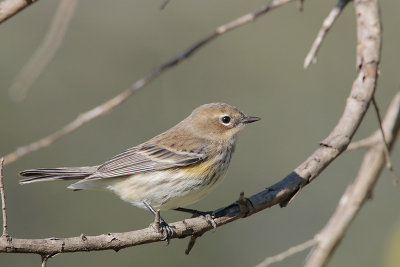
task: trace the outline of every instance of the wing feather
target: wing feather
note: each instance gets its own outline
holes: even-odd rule
[[[204,160],[207,157],[205,153],[188,152],[175,150],[153,144],[143,144],[143,145],[131,148],[117,155],[108,161],[101,165],[99,167],[95,173],[86,179],[98,179],[115,177],[129,175],[151,171],[168,169],[179,166],[187,166]],[[202,148],[199,152],[205,152],[206,148]]]

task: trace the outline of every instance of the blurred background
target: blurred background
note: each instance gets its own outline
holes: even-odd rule
[[[177,67],[171,69],[111,112],[93,121],[49,147],[30,154],[5,167],[4,171],[10,235],[17,238],[65,237],[129,231],[147,227],[152,220],[151,214],[123,202],[111,193],[91,191],[74,192],[65,188],[69,183],[40,183],[22,186],[18,184],[18,172],[27,168],[93,165],[101,163],[125,149],[136,145],[173,126],[201,104],[219,101],[235,105],[247,114],[264,118],[242,132],[226,179],[213,193],[190,207],[202,210],[211,210],[234,202],[243,190],[247,196],[256,193],[286,176],[318,147],[318,143],[327,136],[341,115],[355,75],[355,51],[356,39],[354,9],[350,2],[330,32],[318,55],[318,62],[305,71],[301,65],[324,19],[336,1],[305,1],[304,12],[298,12],[295,3],[277,9],[250,24],[235,30],[214,41]],[[0,25],[1,46],[0,53],[0,155],[4,155],[53,132],[73,120],[79,114],[111,98],[153,69],[179,53],[226,22],[265,5],[265,1],[210,0],[200,1],[186,1],[172,0],[162,12],[159,8],[163,1],[80,1],[62,45],[44,72],[33,85],[22,102],[16,102],[10,96],[8,89],[17,74],[43,39],[60,1],[42,0]],[[345,152],[312,183],[303,190],[287,208],[274,207],[255,215],[224,226],[199,238],[189,257],[183,254],[189,240],[173,240],[169,246],[162,242],[114,251],[62,254],[49,261],[49,266],[234,266],[253,266],[265,258],[311,238],[323,227],[334,210],[342,193],[357,173],[364,150]],[[337,250],[329,266],[400,266],[400,200],[399,187],[393,186],[390,173],[385,169],[374,191],[373,199],[364,206]],[[384,35],[380,76],[376,97],[382,114],[399,87],[400,7],[400,1],[381,1]],[[1,266],[38,266],[40,262],[38,255],[0,254]],[[376,116],[370,109],[354,140],[369,136],[378,126]],[[300,266],[307,252],[303,252],[273,266]],[[169,223],[188,217],[173,210],[161,213]],[[392,156],[395,172],[400,175],[400,159],[399,144],[395,145]]]

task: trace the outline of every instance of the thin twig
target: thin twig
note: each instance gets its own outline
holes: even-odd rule
[[[357,149],[364,148],[368,148],[377,144],[381,140],[381,136],[380,131],[376,131],[375,133],[366,138],[350,143],[348,147],[347,146],[347,151],[355,150]]]
[[[47,255],[45,256],[42,255],[41,258],[42,262],[41,263],[41,267],[46,267],[47,263],[47,262],[49,258]]]
[[[350,0],[339,0],[335,7],[334,7],[326,18],[325,18],[317,36],[312,45],[310,50],[307,55],[304,62],[304,68],[308,68],[311,62],[315,63],[316,59],[316,56],[326,35],[342,11],[349,1]]]
[[[0,2],[0,23],[1,23],[18,13],[28,6],[38,1],[39,0],[4,0]]]
[[[305,250],[313,246],[317,243],[317,239],[311,239],[309,240],[304,242],[298,245],[291,247],[288,249],[276,255],[265,258],[262,262],[256,265],[255,267],[266,267],[274,263],[276,263],[282,261],[291,256],[295,254]]]
[[[102,104],[83,113],[74,120],[59,130],[37,141],[25,146],[17,148],[18,149],[4,156],[6,165],[15,161],[21,157],[50,145],[62,137],[74,131],[94,119],[108,112],[125,101],[130,96],[156,78],[168,69],[176,65],[189,57],[200,48],[216,38],[229,31],[253,21],[260,16],[275,8],[295,0],[272,0],[269,4],[262,8],[253,12],[247,14],[219,27],[215,31],[205,38],[202,39],[192,46],[180,54],[152,71],[136,82],[130,87],[111,99]]]
[[[54,257],[60,253],[54,253],[52,254],[44,255],[43,253],[41,256],[41,262],[42,260],[41,265],[42,267],[46,267],[47,265],[47,263],[49,259]]]
[[[398,184],[399,179],[398,178],[395,173],[393,169],[393,166],[390,157],[389,151],[389,147],[387,141],[387,137],[386,139],[382,124],[382,120],[378,105],[377,104],[375,97],[373,97],[372,100],[376,113],[379,124],[379,127],[383,144],[384,144],[384,153],[386,162],[386,166],[389,170],[392,176],[392,181],[394,185]]]
[[[164,0],[161,6],[160,5],[160,10],[162,10],[167,6],[170,1],[171,0]]]
[[[305,267],[320,267],[326,265],[354,219],[364,204],[370,197],[383,168],[385,163],[385,146],[381,141],[369,149],[365,155],[357,176],[354,181],[346,190],[342,196],[336,209],[326,225],[316,236],[318,242],[316,246],[311,252],[306,261]],[[398,92],[392,101],[387,112],[383,123],[383,127],[387,140],[390,151],[393,147],[400,130],[400,92]]]
[[[297,7],[300,12],[304,11],[303,10],[304,4],[304,0],[297,0]]]
[[[9,89],[9,92],[12,98],[16,101],[20,101],[25,98],[29,89],[37,79],[52,59],[54,55],[62,43],[64,37],[77,6],[78,0],[62,0],[59,4],[55,15],[51,23],[51,25],[42,42],[22,69],[17,75]]]
[[[3,156],[0,160],[0,190],[2,205],[2,210],[3,228],[3,232],[1,237],[9,238],[9,236],[7,228],[7,219],[6,204],[4,188],[3,179],[3,165],[4,159]]]
[[[185,254],[188,255],[189,255],[190,252],[194,246],[196,241],[199,236],[197,235],[191,235],[190,240],[188,244],[186,251],[185,249]]]

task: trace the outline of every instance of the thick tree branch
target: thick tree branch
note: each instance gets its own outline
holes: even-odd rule
[[[1,23],[18,13],[31,4],[36,2],[39,0],[3,0],[0,4],[0,23]]]
[[[360,185],[355,183],[360,180],[366,182],[363,177],[367,177],[375,179],[375,183],[370,183],[370,187],[360,187],[368,190],[357,191],[357,194],[349,194],[348,191],[355,192],[348,189],[343,195],[335,213],[329,221],[326,227],[317,234],[314,238],[303,243],[292,247],[276,255],[268,257],[255,267],[266,266],[281,261],[294,254],[302,251],[317,244],[318,244],[320,251],[315,253],[324,254],[321,256],[313,256],[316,258],[313,266],[323,266],[323,261],[327,262],[345,233],[351,222],[367,199],[363,199],[363,201],[357,201],[355,197],[360,198],[359,192],[365,195],[363,197],[369,197],[380,174],[374,168],[378,168],[382,169],[383,163],[381,160],[383,151],[379,154],[373,155],[378,151],[374,151],[380,146],[384,150],[385,144],[377,142],[370,146],[370,151],[365,155],[363,164],[358,175],[353,184],[350,188],[357,189]],[[400,90],[394,97],[388,109],[381,127],[387,136],[389,151],[393,146],[397,137],[400,133]],[[373,166],[369,166],[370,162],[369,157],[372,156],[379,158]],[[379,130],[370,136],[380,138]],[[365,175],[366,172],[372,171],[376,175],[373,177],[370,175]],[[343,220],[342,215],[347,214],[347,219]],[[356,209],[351,209],[351,205],[357,205]],[[353,213],[346,212],[346,209],[351,210]],[[339,228],[332,232],[334,227]],[[333,242],[327,247],[328,242]],[[342,223],[337,224],[339,219]],[[323,240],[320,244],[318,240]],[[351,220],[348,219],[350,215]]]
[[[323,230],[317,236],[318,244],[312,251],[307,259],[305,266],[310,267],[316,267],[325,266],[339,243],[343,237],[347,228],[355,217],[359,210],[370,194],[383,167],[384,161],[384,143],[379,143],[369,150],[365,156],[358,174],[354,183],[348,187],[346,192],[341,199],[335,212]],[[357,25],[357,65],[361,72],[365,71],[366,78],[357,82],[367,82],[368,77],[377,77],[381,45],[381,23],[379,5],[377,0],[355,0],[354,3]],[[393,135],[387,135],[388,140],[394,141]],[[363,96],[358,94],[354,97],[358,97]],[[375,87],[376,81],[373,87]]]
[[[24,239],[13,238],[10,244],[0,239],[0,252],[15,253],[34,253],[42,255],[50,255],[60,253],[83,251],[106,250],[110,249],[119,250],[128,247],[160,241],[165,236],[161,233],[157,233],[151,226],[145,229],[122,233],[112,233],[95,236],[87,236],[83,235],[69,238]],[[249,198],[253,204],[254,208],[247,213],[243,213],[236,201],[230,205],[215,211],[215,216],[214,220],[217,226],[221,226],[225,224],[250,215],[277,204],[283,201],[290,196],[292,192],[296,191],[299,186],[305,184],[306,181],[293,172],[283,180],[263,191]],[[193,235],[199,236],[214,228],[203,218],[198,217],[168,224],[173,227],[175,232],[172,238],[182,238]]]
[[[340,200],[336,210],[329,220],[325,227],[316,235],[317,245],[312,251],[307,259],[305,267],[318,267],[326,265],[340,242],[343,238],[347,230],[361,208],[370,197],[377,181],[385,164],[385,144],[381,142],[369,148],[365,155],[357,176],[352,184],[348,188]],[[386,139],[390,150],[392,149],[400,130],[400,92],[398,92],[392,102],[385,117],[383,124]]]
[[[273,9],[296,0],[272,0],[269,4],[262,8],[253,12],[247,14],[219,27],[212,33],[195,44],[180,54],[157,68],[151,71],[145,76],[133,84],[132,86],[106,102],[81,114],[74,120],[59,130],[37,141],[25,146],[20,147],[16,150],[4,156],[6,165],[15,161],[21,157],[50,145],[59,139],[74,131],[94,119],[102,115],[107,113],[117,106],[121,104],[137,91],[142,88],[170,68],[178,64],[189,57],[206,44],[225,33],[236,28],[253,21],[262,15]]]

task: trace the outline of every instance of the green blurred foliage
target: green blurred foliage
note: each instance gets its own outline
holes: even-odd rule
[[[263,117],[262,121],[249,127],[241,134],[234,158],[224,183],[208,197],[191,207],[203,210],[215,209],[236,200],[242,190],[249,195],[257,192],[281,179],[306,158],[330,131],[340,116],[355,75],[355,23],[353,6],[349,4],[328,35],[318,57],[318,62],[307,70],[302,69],[303,60],[323,20],[336,1],[306,1],[304,12],[297,12],[295,3],[275,10],[252,23],[228,33],[205,47],[183,63],[165,73],[119,107],[60,140],[51,146],[29,155],[8,166],[4,169],[10,234],[22,238],[65,237],[127,231],[147,227],[153,218],[149,212],[130,206],[110,193],[98,192],[73,192],[66,189],[67,183],[46,183],[18,186],[18,172],[27,168],[69,166],[98,164],[127,148],[138,144],[167,129],[188,115],[193,108],[205,103],[221,101],[235,105],[248,114]],[[220,25],[264,5],[266,1],[171,1],[164,11],[159,10],[162,1],[81,1],[60,50],[30,90],[26,99],[20,103],[12,102],[7,90],[15,76],[43,38],[59,1],[41,0],[1,25],[0,76],[0,155],[4,154],[53,132],[72,120],[79,114],[113,97],[155,67],[176,55]],[[324,225],[334,210],[340,196],[356,174],[364,151],[354,151],[343,154],[316,180],[304,189],[286,209],[274,207],[261,213],[225,226],[200,238],[190,256],[183,255],[188,240],[175,240],[167,247],[160,243],[125,249],[117,253],[110,251],[60,255],[50,261],[50,266],[199,266],[252,266],[266,257],[313,237]],[[374,192],[374,199],[365,205],[332,259],[330,266],[377,266],[391,259],[385,251],[387,238],[399,217],[400,188],[392,186],[390,174],[385,170]],[[384,32],[381,71],[376,97],[383,113],[393,95],[399,90],[399,1],[381,1]],[[37,255],[0,255],[1,266],[36,266],[41,262]],[[377,128],[376,116],[370,110],[354,139],[366,137]],[[307,255],[303,252],[274,266],[299,266]],[[400,155],[397,144],[391,159],[399,176]],[[162,213],[168,221],[183,219],[184,215],[169,211]]]

